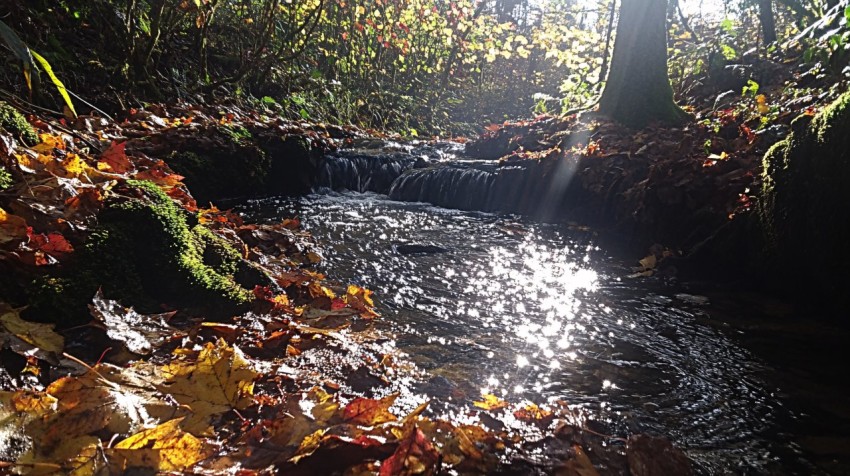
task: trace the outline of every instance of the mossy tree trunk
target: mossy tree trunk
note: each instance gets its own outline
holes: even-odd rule
[[[600,101],[599,112],[628,126],[639,128],[655,120],[671,124],[680,124],[688,118],[687,114],[675,104],[667,70],[666,17],[667,0],[623,0],[608,80]]]

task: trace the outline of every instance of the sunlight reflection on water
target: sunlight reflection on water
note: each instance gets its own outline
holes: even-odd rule
[[[374,323],[395,335],[395,345],[420,367],[445,379],[449,394],[458,390],[470,400],[488,392],[510,401],[565,402],[589,411],[597,421],[609,423],[611,433],[653,432],[671,436],[679,445],[696,449],[695,457],[721,472],[729,471],[728,454],[757,468],[777,451],[794,452],[793,448],[761,437],[775,429],[777,415],[788,413],[761,380],[762,364],[706,322],[700,310],[615,278],[629,273],[602,255],[588,232],[523,222],[486,214],[440,209],[423,204],[392,202],[381,196],[366,194],[334,194],[309,197],[295,203],[269,201],[261,204],[258,216],[276,220],[297,212],[306,229],[313,231],[326,253],[324,268],[331,278],[373,289],[382,317]],[[431,245],[429,252],[401,252],[401,244]],[[442,408],[454,418],[466,418],[462,410],[447,404]]]

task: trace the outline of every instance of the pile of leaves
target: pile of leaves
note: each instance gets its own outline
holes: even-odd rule
[[[126,148],[128,140],[175,133],[190,134],[193,128],[223,121],[241,126],[252,119],[204,114],[199,109],[192,115],[134,110],[121,125],[94,117],[81,117],[74,125],[29,117],[39,134],[39,144],[25,148],[10,134],[0,131],[4,165],[14,177],[14,185],[0,197],[0,265],[3,271],[5,301],[0,306],[0,467],[22,474],[68,473],[77,475],[122,473],[133,470],[202,474],[272,474],[435,474],[443,470],[472,473],[551,471],[567,475],[596,475],[591,456],[611,473],[640,472],[655,451],[667,451],[663,464],[678,465],[677,473],[690,471],[687,459],[663,439],[620,440],[583,430],[587,417],[564,402],[505,402],[490,394],[478,400],[452,396],[456,410],[450,417],[431,411],[428,398],[412,389],[429,377],[396,352],[391,339],[373,328],[372,321],[379,317],[369,290],[353,285],[335,285],[310,268],[321,259],[321,252],[293,219],[271,224],[247,224],[233,211],[199,207],[180,177],[164,161]],[[89,304],[90,323],[67,329],[61,316],[50,316],[53,324],[28,321],[25,298],[13,290],[27,280],[52,273],[71,264],[107,201],[129,178],[154,183],[201,224],[225,240],[273,281],[255,287],[250,311],[211,323],[201,312],[163,304],[165,313],[143,314],[97,291]],[[268,127],[288,127],[316,140],[345,142],[321,126],[259,124]]]

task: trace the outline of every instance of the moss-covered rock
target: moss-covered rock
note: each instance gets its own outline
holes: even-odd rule
[[[42,278],[33,284],[30,298],[40,315],[61,311],[75,321],[84,319],[86,306],[98,288],[102,288],[106,296],[149,312],[157,310],[162,303],[202,308],[215,317],[230,315],[244,310],[253,299],[252,293],[235,282],[234,277],[242,260],[238,252],[211,231],[199,225],[189,229],[184,212],[156,186],[147,182],[128,181],[129,191],[136,196],[112,203],[99,215],[99,223],[79,252],[77,266],[61,277]]]
[[[850,281],[838,277],[846,273],[850,262],[850,249],[846,246],[850,238],[850,209],[846,206],[850,199],[850,94],[846,93],[814,118],[803,116],[792,122],[792,133],[768,151],[764,159],[763,183],[758,205],[758,219],[766,242],[765,251],[770,276],[778,280],[776,284],[800,290],[800,283],[822,295],[836,297],[850,290]]]
[[[28,145],[33,145],[39,142],[38,136],[32,127],[25,118],[15,109],[3,101],[0,101],[0,128],[11,134]]]
[[[251,133],[245,129],[226,126],[213,126],[186,139],[175,142],[175,150],[165,159],[170,167],[185,178],[185,182],[196,199],[203,204],[222,198],[262,195],[266,187],[270,167],[270,162],[265,153],[251,142]]]

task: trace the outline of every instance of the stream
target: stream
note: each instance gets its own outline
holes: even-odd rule
[[[374,291],[381,318],[375,323],[394,336],[396,347],[419,367],[474,396],[491,393],[509,401],[543,402],[561,400],[586,411],[607,433],[622,436],[640,432],[667,436],[692,459],[700,474],[825,474],[847,468],[847,438],[835,435],[847,430],[850,416],[841,386],[796,387],[821,381],[816,371],[838,379],[841,364],[829,354],[847,337],[828,330],[798,329],[797,320],[784,315],[783,305],[727,294],[704,294],[657,279],[629,279],[632,265],[598,247],[593,232],[578,226],[538,223],[515,216],[442,208],[425,203],[395,201],[380,193],[326,191],[295,199],[266,199],[249,202],[241,210],[256,219],[271,221],[297,216],[323,249],[325,259],[318,269],[337,282],[358,284]],[[771,329],[768,338],[758,332],[763,325]]]

